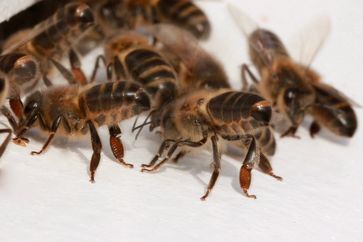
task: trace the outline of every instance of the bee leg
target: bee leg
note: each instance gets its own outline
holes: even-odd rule
[[[280,181],[284,180],[283,179],[283,178],[274,174],[273,171],[272,167],[267,157],[261,152],[260,155],[260,160],[258,165],[262,172],[263,172],[275,178]]]
[[[256,161],[258,153],[257,150],[256,142],[254,137],[249,137],[250,140],[247,153],[242,166],[240,170],[240,185],[243,191],[247,197],[256,199],[256,195],[250,195],[248,192],[251,182],[251,171]]]
[[[53,84],[49,79],[47,76],[48,75],[43,75],[42,79],[43,79],[44,84],[48,87],[53,85]]]
[[[280,137],[282,138],[285,137],[291,137],[295,138],[300,139],[300,137],[296,135],[295,134],[298,128],[297,126],[291,126],[290,128],[283,133],[282,133]]]
[[[4,106],[3,105],[0,109],[1,113],[6,117],[13,130],[16,130],[18,125],[14,117],[8,108]]]
[[[86,85],[87,83],[87,79],[84,73],[81,68],[81,62],[79,58],[77,53],[71,48],[69,52],[69,59],[72,71],[73,77],[78,83],[82,85]]]
[[[124,166],[129,168],[133,168],[133,165],[128,163],[123,160],[124,154],[124,148],[121,140],[119,137],[120,133],[121,135],[121,130],[119,126],[117,125],[113,125],[108,127],[110,136],[110,143],[111,149],[115,157],[120,164]]]
[[[97,56],[91,77],[91,78],[90,82],[94,82],[99,68],[100,68],[100,62],[102,61],[104,65],[106,68],[107,80],[110,81],[112,80],[112,63],[108,64],[105,63],[107,63],[105,57],[102,55],[98,55],[100,56]]]
[[[29,141],[28,139],[23,137],[23,136],[34,123],[38,118],[40,123],[40,124],[42,127],[46,127],[45,126],[44,120],[37,109],[38,104],[37,106],[36,104],[32,110],[30,110],[30,114],[23,122],[25,123],[20,126],[17,125],[16,129],[15,130],[16,136],[13,140],[14,143],[18,145],[25,146]]]
[[[57,61],[53,59],[51,59],[51,61],[56,68],[63,77],[67,80],[69,84],[73,85],[76,84],[80,84],[74,77],[72,73],[60,63]]]
[[[90,131],[92,146],[93,152],[90,164],[90,182],[94,183],[95,181],[94,176],[95,178],[95,173],[99,164],[100,160],[100,155],[102,147],[102,144],[96,129],[94,125],[91,121],[88,121],[87,123],[89,127]]]
[[[2,156],[6,149],[8,144],[9,144],[10,140],[11,140],[12,130],[8,128],[9,129],[0,129],[0,133],[8,133],[8,134],[3,142],[0,147],[0,157]]]
[[[183,151],[185,150],[181,151],[174,157],[172,161],[175,163],[178,163],[179,159],[183,157],[187,154],[187,151]]]
[[[216,136],[212,136],[211,138],[212,142],[213,152],[213,172],[208,185],[206,193],[200,199],[204,201],[206,199],[213,188],[216,182],[220,172],[221,167],[220,163],[221,157],[221,153],[218,147],[218,139]]]
[[[251,71],[247,65],[246,64],[242,64],[241,70],[242,84],[242,91],[248,91],[249,89],[249,85],[248,83],[246,74],[248,74],[250,78],[251,78],[254,83],[258,84],[259,82],[255,76]]]
[[[314,137],[318,132],[319,134],[319,132],[321,128],[319,124],[315,121],[314,120],[311,124],[311,125],[309,129],[309,131],[311,138],[315,138]]]
[[[145,172],[157,171],[162,165],[168,161],[178,147],[180,143],[179,142],[175,142],[170,148],[165,158],[151,168],[142,168],[141,172],[142,171],[143,172],[147,171]]]
[[[116,81],[120,81],[121,79],[121,78],[125,77],[125,72],[124,68],[122,64],[117,56],[115,56],[114,59],[113,67],[115,72],[116,80]]]
[[[59,127],[62,120],[62,116],[58,116],[56,120],[54,121],[53,121],[50,134],[47,140],[40,151],[33,151],[32,150],[31,155],[39,155],[43,153],[47,148],[53,139]]]
[[[164,140],[162,144],[161,144],[158,152],[154,157],[149,163],[150,164],[142,164],[141,167],[144,168],[148,168],[153,167],[158,160],[163,154],[165,150],[169,148],[171,142],[177,142],[174,140],[166,139],[168,140]],[[145,169],[140,170],[143,172],[144,170]]]
[[[23,113],[23,104],[19,96],[15,98],[10,98],[9,100],[9,104],[11,109],[18,119],[19,119],[23,118],[24,114]]]

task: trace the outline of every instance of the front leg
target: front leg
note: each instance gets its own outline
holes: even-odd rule
[[[218,146],[218,140],[217,136],[212,136],[211,138],[212,142],[213,154],[213,172],[208,185],[206,193],[200,199],[204,201],[207,198],[214,186],[216,182],[220,172],[221,167],[220,163],[221,157],[221,153]]]
[[[52,126],[50,132],[50,134],[47,140],[40,151],[33,151],[32,150],[31,155],[37,155],[41,154],[46,150],[53,139],[60,125],[62,118],[62,116],[59,116],[53,121]]]

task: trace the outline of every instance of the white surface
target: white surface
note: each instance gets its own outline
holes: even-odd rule
[[[32,5],[34,3],[38,1],[39,0],[1,0],[0,3],[0,22],[7,20],[12,16],[21,11]]]
[[[46,154],[38,157],[29,156],[30,151],[41,147],[42,141],[32,141],[26,149],[12,145],[1,160],[0,179],[0,241],[199,241],[361,241],[363,237],[363,172],[362,132],[360,128],[352,140],[335,139],[325,134],[311,140],[305,127],[298,130],[301,139],[278,139],[278,152],[272,160],[275,173],[284,177],[284,182],[279,182],[257,171],[253,171],[251,193],[257,195],[257,200],[248,199],[241,194],[238,181],[240,161],[230,153],[223,156],[221,175],[211,195],[205,203],[200,200],[210,176],[211,154],[207,151],[182,159],[178,165],[168,164],[158,174],[140,174],[139,169],[140,164],[148,162],[156,151],[160,142],[158,136],[145,132],[135,144],[130,131],[131,120],[122,124],[124,143],[126,147],[126,160],[135,164],[135,169],[126,169],[113,162],[113,157],[108,145],[107,130],[101,130],[104,151],[94,184],[89,184],[87,171],[91,154],[91,148],[88,140],[52,146]],[[362,72],[363,2],[357,0],[346,1],[282,0],[278,1],[261,0],[239,2],[245,12],[258,21],[261,25],[272,29],[286,41],[314,16],[327,13],[332,19],[332,33],[313,65],[323,76],[325,80],[362,104]],[[211,41],[205,46],[223,61],[235,87],[240,87],[238,65],[248,60],[245,41],[227,14],[224,4],[213,1],[200,1],[211,17],[214,32]],[[358,119],[363,120],[362,109],[357,109]]]

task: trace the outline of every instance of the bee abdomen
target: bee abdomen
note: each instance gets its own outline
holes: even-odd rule
[[[94,86],[84,92],[82,96],[84,99],[84,103],[88,110],[93,113],[104,112],[110,111],[112,109],[116,108],[120,108],[123,106],[131,105],[134,102],[137,95],[136,94],[141,87],[136,83],[122,81],[120,82],[110,82]]]
[[[263,100],[260,96],[248,93],[238,92],[234,91],[230,91],[219,95],[213,98],[209,101],[207,105],[207,109],[209,113],[212,117],[228,123],[234,121],[238,122],[242,119],[248,119],[252,105]]]
[[[209,36],[211,27],[208,19],[205,13],[196,5],[192,1],[188,0],[183,1],[177,0],[171,0],[167,1],[165,0],[160,1],[158,6],[163,15],[167,17],[170,21],[175,23],[181,27],[186,29],[198,38],[206,38]]]
[[[153,51],[145,49],[137,49],[132,51],[126,56],[125,61],[128,69],[130,73],[134,80],[143,84],[143,85],[147,85],[157,80],[162,79],[175,79],[175,74],[171,66],[157,53]]]
[[[93,24],[94,20],[92,12],[90,8],[86,4],[80,3],[70,3],[63,8],[58,10],[53,16],[43,23],[43,27],[47,25],[50,27],[47,28],[32,40],[32,44],[41,54],[46,55],[52,55],[60,50],[56,47],[63,47],[72,46],[85,30]]]

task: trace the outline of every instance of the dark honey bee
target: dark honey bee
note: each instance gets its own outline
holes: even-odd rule
[[[320,47],[328,32],[329,26],[325,23],[316,35],[322,39],[313,43],[317,45],[310,49],[312,55],[307,64],[302,64],[295,61],[291,58],[284,45],[276,34],[268,30],[259,28],[241,12],[231,7],[232,13],[248,38],[250,56],[253,63],[256,66],[261,78],[259,82],[245,64],[242,68],[242,75],[246,86],[246,74],[248,74],[254,81],[258,90],[262,96],[271,101],[276,108],[278,112],[288,119],[290,123],[290,127],[281,136],[289,135],[294,136],[297,129],[303,120],[306,114],[311,114],[314,120],[310,128],[310,133],[312,137],[319,132],[321,126],[326,128],[337,135],[349,137],[353,136],[357,127],[357,119],[349,100],[345,96],[329,85],[322,82],[321,78],[315,71],[310,68],[310,64]]]
[[[161,108],[174,99],[177,95],[177,83],[175,70],[158,50],[151,46],[149,39],[145,36],[137,32],[127,31],[112,37],[105,44],[105,55],[106,61],[111,69],[116,80],[124,79],[136,82],[142,85],[145,90],[152,98],[152,119],[160,115]],[[150,126],[152,130],[155,124]]]
[[[247,196],[255,198],[255,195],[249,195],[248,191],[251,180],[251,170],[257,163],[262,171],[279,179],[281,178],[273,174],[271,166],[263,150],[270,152],[274,149],[274,140],[271,132],[267,133],[266,142],[262,145],[257,140],[262,137],[266,127],[268,127],[271,116],[271,107],[270,103],[259,96],[254,94],[232,91],[228,89],[212,90],[201,89],[181,97],[177,100],[169,105],[164,110],[161,117],[161,130],[163,134],[164,140],[157,154],[148,165],[143,165],[142,171],[146,172],[155,171],[172,157],[178,147],[181,151],[173,158],[176,160],[185,155],[190,149],[202,147],[210,140],[212,144],[213,156],[213,172],[206,192],[201,198],[202,200],[206,199],[213,187],[218,177],[220,171],[221,149],[222,141],[233,142],[240,142],[241,146],[247,147],[247,152],[240,170],[240,184],[243,191]]]
[[[73,71],[78,80],[86,81],[85,80],[83,73],[80,73],[79,65],[79,61],[72,47],[80,38],[84,32],[94,24],[94,18],[91,9],[85,3],[70,3],[59,9],[59,10],[48,19],[39,24],[32,29],[23,30],[16,33],[7,40],[4,44],[5,53],[17,52],[24,53],[31,55],[39,61],[41,72],[46,85],[52,85],[47,77],[50,71],[51,67],[50,59],[60,60],[68,51]],[[81,74],[83,77],[79,78]]]
[[[120,138],[121,130],[119,126],[119,122],[145,111],[149,110],[150,106],[149,98],[145,91],[136,83],[122,81],[118,82],[108,82],[103,84],[83,86],[76,85],[66,86],[58,86],[50,87],[43,91],[36,91],[26,98],[24,109],[24,118],[20,122],[19,127],[16,132],[17,136],[16,141],[23,139],[23,135],[31,128],[36,126],[50,135],[40,151],[30,153],[34,155],[43,153],[56,135],[69,136],[74,136],[85,135],[90,131],[93,153],[90,164],[90,181],[94,183],[94,178],[96,170],[100,161],[100,156],[102,145],[96,128],[107,124],[110,136],[110,143],[113,154],[119,163],[128,167],[132,167],[132,165],[124,161],[124,149]]]

